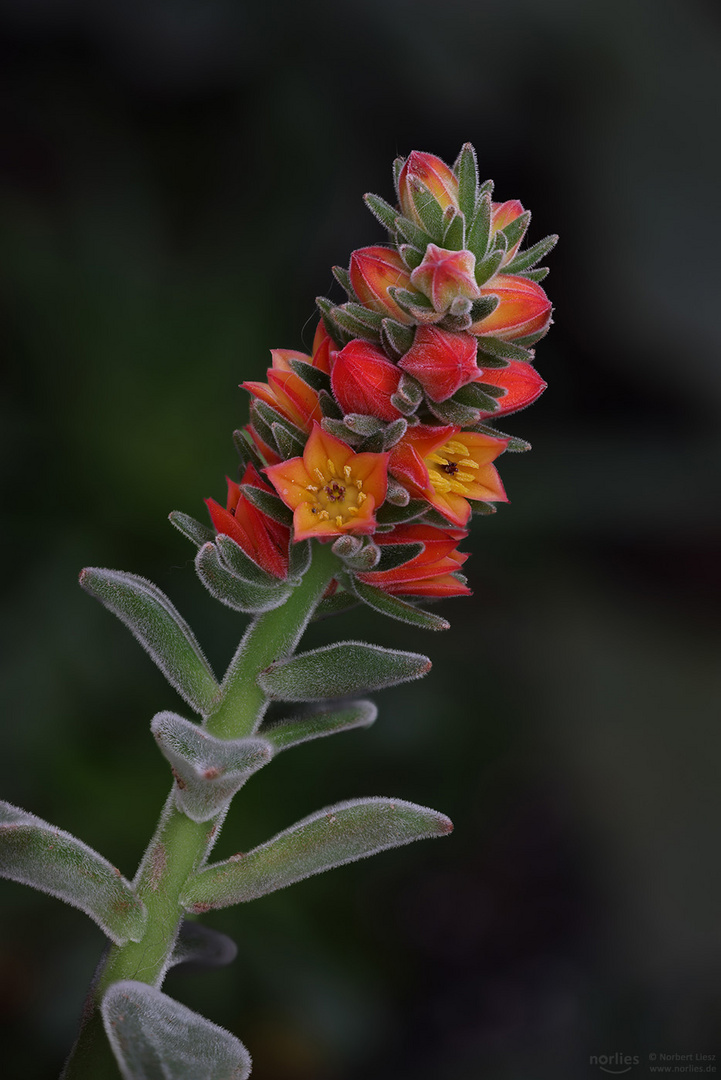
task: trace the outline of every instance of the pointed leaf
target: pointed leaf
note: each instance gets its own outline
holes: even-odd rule
[[[415,334],[415,328],[396,321],[390,318],[385,318],[382,323],[382,343],[387,352],[398,359],[408,351],[412,346]]]
[[[276,445],[282,458],[285,460],[302,455],[305,443],[298,440],[283,426],[279,423],[273,423],[271,427]]]
[[[412,247],[416,248],[422,252],[426,250],[428,243],[434,242],[432,236],[416,225],[407,218],[403,216],[397,216],[395,219],[395,229]]]
[[[487,251],[490,234],[491,212],[491,196],[487,194],[479,199],[476,210],[470,220],[470,224],[466,239],[466,246],[475,256],[477,261],[483,260]]]
[[[343,416],[342,410],[331,394],[323,390],[319,392],[319,404],[324,418],[328,418],[342,420]]]
[[[543,281],[549,274],[549,267],[538,267],[538,268],[525,271],[522,272],[522,275],[532,281],[537,282]],[[536,338],[537,341],[542,335],[540,332]]]
[[[512,249],[515,245],[521,241],[527,230],[531,219],[531,211],[526,211],[514,219],[502,230],[506,241],[507,249]]]
[[[496,395],[491,395],[487,393],[480,387],[483,385],[475,382],[462,387],[454,394],[452,399],[455,403],[475,409],[480,409],[486,412],[494,412],[498,407],[498,403],[496,400]]]
[[[334,313],[336,306],[326,298],[322,297],[317,297],[316,302],[321,314],[325,328],[329,335],[338,347],[342,348],[346,344],[354,337],[348,332],[335,320]]]
[[[473,424],[479,420],[479,413],[477,409],[459,403],[452,399],[447,399],[442,402],[428,402],[428,407],[435,417],[444,424],[459,425],[463,427]]]
[[[292,587],[285,582],[278,581],[273,587],[251,584],[234,575],[221,560],[216,544],[208,543],[198,551],[195,562],[196,570],[201,581],[213,597],[234,610],[246,613],[253,613],[271,610],[283,604],[290,594]]]
[[[327,373],[307,362],[297,359],[290,359],[289,364],[292,370],[311,388],[319,391],[324,390],[329,391],[331,386],[330,379]]]
[[[464,247],[465,223],[463,214],[455,213],[450,218],[444,232],[443,239],[443,247],[447,250],[462,250]]]
[[[102,568],[85,568],[80,575],[80,584],[89,593],[98,599],[124,623],[151,657],[170,683],[191,707],[204,716],[209,712],[219,692],[219,687],[208,662],[188,625],[162,591],[149,581],[136,575]]]
[[[289,570],[289,579],[295,582],[299,583],[302,578],[310,567],[312,552],[310,541],[305,540],[298,542],[292,543],[290,547]]]
[[[391,475],[389,475],[386,497],[387,501],[396,506],[405,507],[410,503],[410,495],[407,489],[402,485]]]
[[[262,738],[257,737],[235,740],[227,740],[214,737],[195,724],[172,712],[162,711],[152,719],[151,729],[161,753],[171,765],[176,781],[175,793],[178,806],[191,820],[198,822],[208,821],[220,811],[240,789],[251,775],[270,761],[273,753],[272,746]]]
[[[430,809],[400,800],[376,797],[349,801],[330,806],[304,819],[247,854],[234,856],[225,862],[209,865],[192,879],[182,901],[187,910],[204,911],[249,901],[286,887],[308,877],[365,857],[424,838],[446,835],[454,828],[448,818]]]
[[[261,737],[269,741],[277,752],[304,742],[359,727],[367,727],[374,723],[377,716],[377,708],[372,701],[361,700],[352,702],[340,708],[288,719],[263,727],[260,733]]]
[[[272,587],[277,583],[278,579],[264,570],[247,555],[236,541],[226,534],[218,534],[214,540],[222,560],[233,575],[250,584],[262,585],[266,587]]]
[[[422,263],[424,255],[424,251],[419,250],[418,248],[410,244],[400,244],[398,248],[400,254],[407,268],[411,271],[415,269]]]
[[[505,359],[514,359],[528,362],[532,358],[528,350],[512,342],[490,336],[480,336],[478,340],[478,351],[477,360],[478,366],[482,369],[487,356]]]
[[[357,297],[351,283],[349,271],[344,267],[336,265],[332,267],[332,272],[335,278],[347,294],[350,299],[357,302]]]
[[[377,453],[389,450],[398,443],[405,433],[407,429],[407,421],[401,417],[385,426],[383,430],[367,438],[361,445],[361,449],[365,452],[370,452]]]
[[[444,229],[443,211],[437,201],[424,183],[415,177],[411,179],[411,195],[416,210],[426,231],[437,243],[442,240]]]
[[[474,214],[476,203],[476,196],[478,185],[478,172],[476,154],[472,144],[466,143],[463,147],[458,159],[458,201],[460,209],[467,221],[471,221]]]
[[[361,601],[378,612],[387,616],[420,628],[432,630],[445,630],[450,628],[450,623],[445,619],[417,607],[380,589],[353,578],[352,589]]]
[[[381,197],[371,193],[364,194],[364,201],[366,205],[380,223],[391,233],[395,232],[396,224],[397,211]]]
[[[421,654],[391,650],[357,641],[345,641],[274,662],[258,675],[258,684],[272,699],[288,701],[314,701],[344,696],[363,690],[375,690],[420,678],[430,670],[431,661]]]
[[[123,980],[111,985],[101,1003],[101,1012],[106,1032],[124,1080],[247,1080],[251,1070],[251,1058],[243,1044],[229,1032],[145,983]]]
[[[386,501],[379,510],[376,515],[377,521],[382,525],[393,525],[409,521],[421,516],[429,506],[425,500],[411,499],[406,506],[400,506],[394,505]]]
[[[357,413],[347,413],[344,418],[344,423],[349,430],[354,433],[366,438],[384,429],[385,425],[383,421],[376,417],[369,415]]]
[[[174,511],[169,514],[169,522],[198,548],[205,543],[211,541],[215,538],[215,531],[210,527],[198,521],[185,513]]]
[[[237,945],[229,936],[193,920],[183,919],[169,964],[171,968],[183,967],[183,974],[187,974],[217,969],[228,965],[234,961],[238,953]]]
[[[345,423],[345,419],[341,420],[325,416],[321,422],[321,426],[324,430],[345,442],[354,447],[359,445],[363,441],[365,437],[351,430]]]
[[[64,901],[88,915],[112,941],[119,945],[142,939],[147,917],[146,909],[131,885],[111,863],[74,836],[17,807],[0,801],[0,876],[28,885]]]
[[[415,558],[425,550],[424,542],[417,541],[412,543],[394,544],[386,544],[381,547],[380,559],[375,569],[380,572],[396,569]]]
[[[250,484],[240,484],[241,491],[249,501],[268,517],[290,528],[293,522],[293,515],[278,496],[273,493],[254,486]]]
[[[532,267],[549,252],[553,249],[558,240],[558,234],[553,234],[546,237],[531,247],[522,252],[518,252],[512,261],[508,263],[504,269],[504,273],[516,274],[526,272]]]
[[[267,463],[259,452],[249,433],[245,430],[241,430],[235,429],[232,434],[234,444],[243,464],[252,463],[258,471],[262,471]]]
[[[338,614],[342,614],[358,606],[358,601],[356,597],[346,592],[337,591],[334,595],[322,599],[317,606],[311,621],[319,621]]]

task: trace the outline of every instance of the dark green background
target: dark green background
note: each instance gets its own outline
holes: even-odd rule
[[[210,0],[84,4],[70,0],[13,0],[0,13],[3,147],[0,203],[7,370],[3,403],[3,732],[0,795],[83,837],[131,876],[169,782],[147,727],[154,712],[179,703],[127,632],[76,586],[83,564],[129,569],[156,580],[190,620],[218,670],[229,660],[242,620],[209,599],[193,575],[190,547],[165,521],[172,508],[203,516],[203,496],[223,497],[225,472],[236,468],[229,432],[247,419],[240,380],[263,377],[270,346],[309,347],[315,319],[313,297],[332,288],[330,266],[383,236],[360,200],[367,189],[391,198],[391,159],[416,147],[451,159],[469,138],[501,198],[519,197],[535,211],[529,240],[561,232],[548,283],[557,319],[536,360],[550,387],[536,407],[505,425],[534,442],[534,453],[500,461],[512,504],[475,524],[468,567],[475,598],[444,605],[454,625],[448,635],[422,635],[376,617],[350,615],[312,631],[309,644],[345,635],[429,651],[436,665],[427,680],[382,695],[376,727],[292,751],[251,782],[230,816],[218,855],[244,849],[325,803],[383,792],[435,806],[455,819],[452,838],[391,853],[207,920],[237,938],[239,960],[223,972],[167,982],[168,991],[240,1035],[256,1058],[256,1080],[571,1080],[588,1074],[591,1054],[721,1050],[721,910],[718,694],[713,589],[718,582],[719,401],[718,136],[721,20],[716,5],[698,0],[556,0],[251,3]],[[103,938],[83,916],[14,883],[1,883],[0,1006],[6,1075],[38,1080],[57,1075]]]

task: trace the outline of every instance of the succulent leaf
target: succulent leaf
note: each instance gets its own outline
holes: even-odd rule
[[[387,649],[357,641],[345,641],[276,661],[259,674],[258,683],[271,699],[295,702],[314,701],[345,696],[363,690],[377,690],[422,677],[430,670],[431,661],[421,654]]]
[[[271,744],[277,752],[308,741],[360,727],[367,727],[374,723],[378,710],[373,702],[366,700],[358,700],[334,709],[291,718],[262,727],[259,734]]]

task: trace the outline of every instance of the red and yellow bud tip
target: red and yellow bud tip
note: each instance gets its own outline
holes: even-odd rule
[[[386,421],[398,419],[402,414],[390,401],[391,395],[396,392],[401,375],[399,368],[389,360],[381,349],[363,340],[357,339],[347,344],[336,356],[333,362],[331,380],[333,393],[344,413],[361,413],[375,416]]]
[[[242,388],[264,402],[303,431],[310,432],[313,422],[322,418],[318,393],[293,371],[290,365],[290,360],[295,359],[310,363],[314,362],[310,356],[292,350],[277,349],[271,350],[272,360],[272,368],[267,370],[267,383],[250,381],[241,384]]]
[[[478,378],[479,372],[476,361],[477,341],[473,335],[466,333],[456,333],[442,330],[434,326],[422,326],[417,329],[412,347],[399,360],[399,367],[418,380],[431,400],[441,402],[452,396],[460,387]]]
[[[388,453],[355,453],[347,444],[325,432],[319,425],[315,424],[302,456],[268,467],[265,471],[281,499],[294,513],[294,541],[310,538],[329,538],[344,534],[372,534],[376,528],[375,509],[385,501],[387,486]]]
[[[458,426],[433,427],[418,425],[409,429],[391,453],[390,470],[414,497],[426,499],[435,509],[454,525],[465,526],[471,513],[469,499],[477,501],[508,501],[499,473],[491,463],[505,450],[509,440],[461,430]]]
[[[424,543],[423,551],[403,565],[387,571],[374,571],[357,574],[359,579],[395,595],[430,596],[442,597],[447,596],[470,595],[471,591],[468,586],[454,576],[469,556],[456,551],[458,542],[467,536],[467,532],[460,529],[439,529],[432,526],[411,523],[397,526],[392,532],[376,536],[375,542],[381,546],[387,544]]]
[[[400,204],[404,215],[421,227],[422,223],[415,206],[413,192],[419,183],[425,186],[443,211],[449,206],[458,207],[458,181],[452,170],[439,158],[431,154],[414,151],[409,155],[400,172],[398,183],[398,192]]]
[[[410,276],[411,284],[429,298],[437,312],[446,312],[457,297],[476,299],[480,294],[475,278],[475,257],[472,252],[464,250],[446,250],[429,243],[422,261]]]
[[[286,578],[288,573],[288,553],[290,529],[267,517],[244,496],[239,485],[227,477],[227,500],[225,509],[211,498],[205,500],[213,524],[217,533],[227,535],[237,542],[245,553],[267,572],[278,578]],[[273,491],[259,475],[252,464],[248,464],[241,482],[267,492]]]
[[[525,212],[520,200],[509,200],[502,203],[492,203],[491,230],[492,235],[504,229]],[[523,238],[522,234],[515,243],[506,252],[500,266],[507,265],[517,253]]]
[[[523,409],[535,401],[545,389],[547,385],[533,365],[525,361],[511,360],[506,368],[498,369],[482,369],[476,381],[504,388],[506,392],[498,401],[498,409],[482,413],[482,415],[495,417],[508,414]]]
[[[481,296],[498,296],[499,304],[491,314],[473,324],[468,330],[477,336],[490,335],[507,340],[544,332],[550,327],[552,307],[545,292],[540,285],[523,276],[498,274],[480,289]]]
[[[405,324],[411,324],[413,320],[395,301],[388,293],[388,287],[411,289],[411,278],[408,270],[397,250],[376,246],[358,249],[352,254],[349,271],[351,284],[360,302],[371,309]]]

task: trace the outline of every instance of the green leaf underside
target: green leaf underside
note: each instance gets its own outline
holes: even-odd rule
[[[113,983],[102,1000],[101,1011],[106,1032],[124,1080],[245,1080],[250,1074],[252,1062],[249,1053],[242,1043],[232,1034],[147,984],[126,980]]]
[[[104,858],[75,837],[6,802],[0,802],[0,876],[28,885],[64,901],[84,912],[118,945],[141,940],[147,917],[145,906],[134,891],[132,885]]]
[[[169,520],[173,526],[197,547],[214,539],[215,533],[213,529],[198,521],[187,514],[178,511],[174,511],[169,514]]]
[[[346,641],[303,653],[275,662],[258,675],[258,684],[271,699],[300,702],[315,701],[352,694],[362,690],[377,690],[421,677],[430,670],[431,661],[421,654],[392,650],[356,641]]]
[[[339,591],[332,596],[322,599],[319,603],[314,613],[312,621],[319,621],[338,614],[342,614],[358,606],[358,601],[356,597],[346,592]]]
[[[260,729],[259,736],[269,742],[277,752],[305,742],[360,727],[367,727],[374,723],[377,716],[377,708],[373,702],[366,700],[359,700],[338,708],[280,721]]]
[[[400,800],[375,797],[339,803],[309,816],[250,852],[207,867],[194,878],[181,901],[186,908],[197,912],[249,901],[293,884],[305,878],[394,847],[402,846],[415,840],[447,834],[453,830],[449,818],[430,809]]]
[[[386,592],[356,579],[352,579],[352,586],[353,590],[361,601],[376,611],[397,620],[420,628],[439,631],[449,629],[450,625],[448,621]]]
[[[99,568],[85,568],[80,575],[80,585],[111,611],[126,625],[163,673],[169,682],[192,708],[202,715],[206,715],[212,707],[219,692],[219,687],[208,662],[188,625],[168,599],[156,585],[134,574]]]
[[[229,936],[193,920],[184,919],[181,924],[177,940],[169,964],[169,968],[183,966],[185,972],[215,969],[226,966],[234,961],[237,955],[237,945]]]
[[[275,586],[252,585],[231,573],[222,561],[215,544],[209,543],[200,548],[195,561],[196,569],[201,581],[212,596],[233,610],[248,613],[268,611],[280,606],[290,595],[292,587],[278,580]]]
[[[181,810],[195,822],[208,821],[220,811],[240,789],[251,775],[270,761],[274,751],[270,743],[258,737],[235,740],[225,740],[214,737],[195,724],[171,712],[163,711],[153,718],[151,729],[161,752],[171,766],[176,779],[176,800]]]

